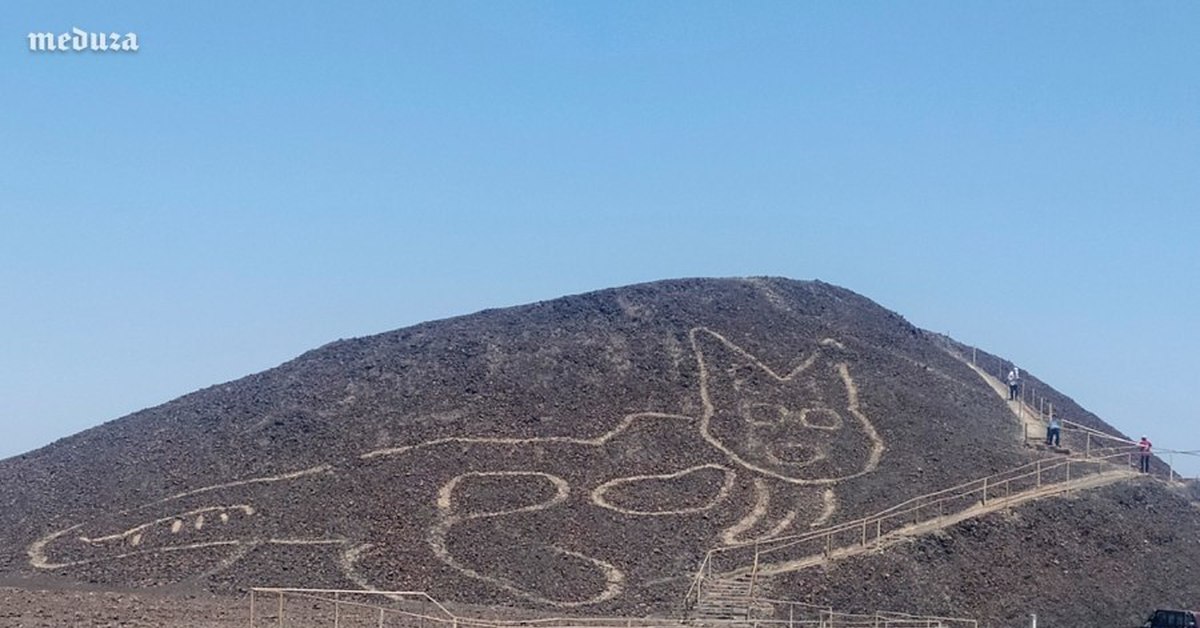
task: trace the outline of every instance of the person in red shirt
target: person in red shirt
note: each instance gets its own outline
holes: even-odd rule
[[[1150,464],[1152,443],[1144,434],[1138,444],[1139,456],[1139,470],[1143,473],[1149,473],[1150,469]]]

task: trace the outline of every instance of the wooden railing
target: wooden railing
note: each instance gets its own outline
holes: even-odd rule
[[[757,580],[768,560],[774,565],[806,559],[817,561],[833,556],[837,551],[880,546],[889,536],[932,522],[963,514],[971,509],[999,501],[1011,503],[1045,493],[1051,487],[1069,488],[1071,482],[1100,473],[1128,470],[1134,465],[1138,452],[1124,448],[1091,451],[1083,455],[1038,460],[998,473],[909,499],[866,517],[812,531],[714,548],[706,553],[685,597],[685,607],[694,606],[699,600],[705,582],[723,576],[750,575],[746,593],[747,599],[755,599]]]
[[[975,619],[929,616],[883,611],[872,614],[839,613],[828,607],[766,598],[758,600],[780,607],[787,605],[788,612],[777,617],[748,620],[720,619],[690,620],[653,617],[553,617],[518,619],[496,619],[460,616],[424,592],[255,587],[250,590],[250,628],[282,628],[286,626],[303,626],[310,628],[667,628],[979,628]]]

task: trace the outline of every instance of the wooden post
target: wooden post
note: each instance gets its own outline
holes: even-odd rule
[[[974,347],[972,347],[972,364],[975,365],[977,364],[977,349]]]
[[[794,624],[794,605],[789,603],[789,617],[788,624],[789,628],[793,628]]]
[[[283,592],[279,590],[278,595],[278,611],[277,624],[280,628],[284,625],[284,621],[283,617],[284,611],[284,603]]]
[[[881,518],[876,520],[877,525],[877,529],[876,542],[877,548],[881,543]]]
[[[1069,457],[1066,461],[1066,480],[1069,482],[1071,479],[1071,466],[1070,468],[1071,461]]]
[[[335,592],[334,595],[334,609],[335,613],[334,622],[334,628],[340,628],[340,604],[339,593]]]
[[[1040,459],[1035,463],[1036,475],[1036,487],[1040,489],[1041,483],[1041,461]]]
[[[986,506],[987,502],[987,494],[988,480],[986,477],[983,479],[982,494],[982,498],[981,503]]]
[[[867,525],[865,521],[862,526],[861,542],[861,546],[865,548],[867,545],[867,533],[866,531]]]
[[[1086,434],[1085,459],[1090,457],[1091,434],[1089,430]]]
[[[380,607],[379,612],[378,628],[383,628],[384,624],[384,609]]]
[[[754,591],[756,583],[757,571],[759,563],[759,546],[757,541],[754,546],[754,557],[749,590],[749,595],[752,599],[754,596]]]
[[[255,590],[252,588],[250,591],[250,620],[249,624],[250,628],[255,628]]]
[[[832,532],[826,534],[826,543],[825,552],[826,558],[831,557],[832,553]]]

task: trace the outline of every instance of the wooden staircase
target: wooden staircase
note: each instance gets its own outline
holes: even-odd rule
[[[751,582],[755,575],[747,573],[726,576],[707,577],[701,584],[693,616],[698,620],[751,621],[758,619],[770,619],[774,614],[774,607],[769,603],[755,599],[753,593],[761,592],[760,583]],[[752,583],[755,589],[752,593]]]

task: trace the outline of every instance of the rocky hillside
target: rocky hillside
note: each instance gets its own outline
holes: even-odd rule
[[[206,389],[122,418],[0,464],[0,574],[117,586],[172,585],[222,590],[257,585],[427,590],[438,598],[591,614],[669,612],[681,602],[692,571],[707,548],[852,519],[904,499],[1029,461],[1040,454],[1023,447],[1020,427],[1002,400],[937,337],[852,292],[819,281],[679,279],[619,288],[434,322],[321,347],[269,371]],[[993,582],[963,577],[1005,552],[1024,551],[1005,520],[997,520],[1003,543],[972,548],[976,561],[946,560],[944,576],[966,588],[954,591],[970,607]],[[786,587],[793,597],[820,596],[858,608],[886,589],[807,583]],[[914,576],[884,606],[972,614],[944,590],[929,589],[930,599],[907,600]],[[838,566],[848,582],[872,582],[877,558],[862,558],[860,567]],[[1104,493],[1104,517],[1137,517],[1137,507]]]

